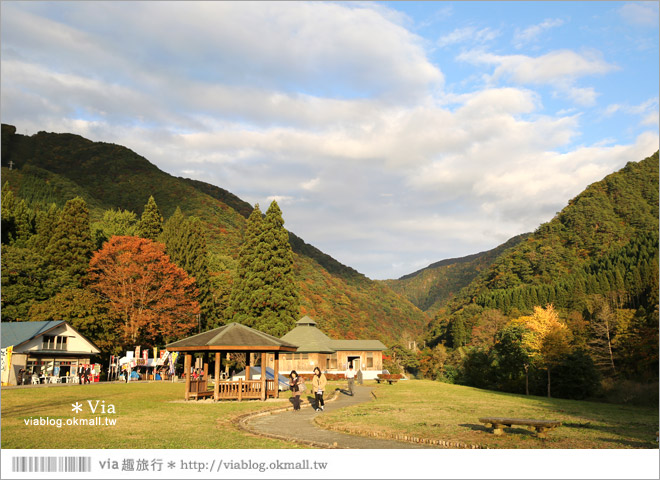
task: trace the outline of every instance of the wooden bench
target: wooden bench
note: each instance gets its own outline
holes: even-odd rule
[[[400,377],[400,375],[386,374],[378,374],[375,380],[380,384],[382,382],[388,382],[390,385],[397,382],[397,381]]]
[[[486,428],[493,428],[492,434],[497,435],[504,435],[503,426],[510,427],[513,425],[521,425],[530,427],[531,430],[536,431],[536,436],[539,438],[546,438],[546,433],[551,430],[561,425],[561,422],[549,420],[528,419],[491,417],[478,418],[480,422],[485,424]]]
[[[195,400],[206,397],[213,396],[214,392],[211,390],[207,390],[207,379],[206,378],[202,379],[194,379],[190,381],[190,392],[189,394],[190,398],[194,398]]]

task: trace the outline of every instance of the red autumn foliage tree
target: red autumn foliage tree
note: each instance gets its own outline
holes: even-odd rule
[[[121,336],[126,346],[139,345],[157,345],[175,340],[189,335],[197,324],[196,315],[200,312],[198,303],[193,300],[197,294],[194,278],[189,277],[184,270],[173,264],[164,252],[164,245],[147,239],[127,236],[114,236],[101,249],[94,254],[90,262],[89,276],[90,288],[106,298],[122,322]]]

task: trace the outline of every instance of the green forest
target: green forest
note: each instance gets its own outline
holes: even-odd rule
[[[531,234],[513,239],[486,267],[472,268],[468,273],[474,277],[458,291],[442,291],[442,282],[460,268],[456,264],[431,267],[413,277],[391,282],[395,290],[411,293],[423,277],[438,293],[426,305],[443,299],[421,343],[425,347],[415,356],[401,344],[392,353],[406,369],[441,380],[518,393],[546,394],[549,389],[555,397],[586,398],[603,393],[603,386],[615,396],[635,398],[657,404],[658,353],[658,152],[639,162],[630,162],[622,169],[591,185],[552,219]],[[563,351],[555,359],[544,358],[542,350],[557,341],[556,332],[547,337],[548,345],[529,346],[542,334],[529,328],[530,316],[539,318],[550,310],[565,331]],[[475,259],[468,259],[463,265],[471,266]]]
[[[108,314],[107,304],[95,304],[86,287],[82,266],[114,236],[145,238],[165,245],[164,252],[172,262],[196,279],[200,312],[194,315],[196,325],[206,329],[232,320],[234,312],[231,308],[232,292],[240,262],[240,251],[246,240],[248,219],[254,208],[226,190],[203,182],[174,177],[160,170],[143,157],[120,145],[91,141],[77,135],[40,132],[31,136],[17,135],[14,126],[2,125],[3,230],[2,321],[49,319],[46,311],[55,310],[74,319],[74,326],[87,325],[94,330],[93,319]],[[377,338],[389,345],[396,338],[415,338],[423,333],[430,317],[392,290],[343,265],[287,230],[293,260],[292,269],[298,294],[299,315],[311,315],[328,335],[338,338]],[[72,215],[89,226],[75,228],[89,229],[89,241],[84,239],[77,276],[65,275],[47,254],[52,231],[57,227],[64,210],[75,207],[83,213]],[[161,225],[159,233],[149,232],[144,225],[148,218]],[[87,304],[86,312],[74,311]],[[74,237],[72,231],[62,237]],[[189,258],[196,251],[195,261]],[[281,212],[283,222],[287,212]]]
[[[315,248],[285,228],[286,215],[275,202],[264,213],[224,189],[200,181],[172,177],[126,147],[88,140],[77,135],[40,132],[31,136],[17,135],[14,126],[2,125],[2,321],[66,320],[97,343],[106,356],[138,344],[162,347],[166,342],[237,320],[281,337],[302,314],[312,316],[324,332],[334,338],[377,338],[387,345],[385,363],[391,372],[502,391],[573,398],[604,398],[611,401],[658,404],[658,153],[644,160],[632,159],[624,168],[589,186],[552,219],[531,233],[521,234],[494,249],[460,259],[445,260],[397,280],[373,281]],[[173,299],[152,310],[138,308],[119,293],[118,279],[127,274],[135,275],[143,292]],[[167,290],[156,292],[154,284]]]

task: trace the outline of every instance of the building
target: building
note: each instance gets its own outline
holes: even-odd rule
[[[64,377],[68,375],[74,376],[79,365],[89,365],[91,357],[100,354],[100,349],[65,321],[41,321],[37,322],[2,322],[0,328],[3,365],[2,370],[2,385],[16,385],[19,371],[23,369],[30,374],[35,373],[40,376]]]
[[[298,350],[294,353],[280,354],[280,371],[285,372],[295,370],[299,373],[312,373],[314,368],[318,366],[324,373],[344,373],[352,363],[355,371],[361,370],[364,379],[374,379],[378,373],[382,373],[382,352],[388,348],[378,340],[333,340],[317,328],[317,324],[312,318],[305,316],[297,322],[295,328],[281,338],[282,340],[298,346]]]

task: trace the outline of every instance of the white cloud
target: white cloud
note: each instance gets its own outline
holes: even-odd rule
[[[607,106],[603,114],[606,117],[612,117],[614,114],[619,113],[638,116],[640,117],[640,125],[657,126],[659,122],[659,117],[660,117],[658,97],[653,97],[637,105],[619,104],[611,104]]]
[[[622,18],[627,22],[636,26],[647,27],[657,27],[659,14],[657,2],[626,2],[618,11]]]
[[[320,183],[320,179],[321,178],[317,177],[302,183],[301,186],[304,190],[312,191],[316,189],[319,185]]]
[[[126,145],[171,174],[189,176],[224,187],[251,203],[281,202],[288,228],[341,261],[378,278],[411,272],[428,259],[434,261],[492,248],[513,235],[533,229],[553,216],[573,194],[631,160],[638,160],[657,150],[657,134],[639,135],[635,145],[622,145],[621,139],[572,147],[583,127],[580,106],[593,103],[599,94],[593,87],[577,85],[577,78],[610,72],[614,67],[597,53],[557,50],[538,57],[469,51],[457,57],[487,73],[487,86],[467,91],[443,92],[444,74],[426,53],[424,40],[404,28],[407,20],[382,4],[358,3],[137,2],[57,3],[57,14],[48,19],[49,3],[6,3],[2,6],[2,114],[24,134],[41,130],[78,133],[91,139]],[[436,45],[484,45],[499,33],[490,27],[456,29],[439,40]],[[623,100],[605,109],[606,115],[633,114],[652,127],[658,99],[630,107]],[[555,115],[544,115],[540,85],[550,85],[573,105],[551,105]]]
[[[593,87],[578,87],[573,84],[580,77],[605,74],[618,68],[604,61],[601,54],[595,51],[590,51],[580,54],[570,50],[557,50],[538,57],[532,57],[524,55],[498,55],[478,50],[472,50],[460,54],[456,59],[477,65],[483,64],[496,66],[493,73],[489,78],[490,83],[509,79],[514,83],[526,85],[552,85],[558,93],[580,105],[593,105],[598,95]]]
[[[461,43],[482,44],[489,42],[495,39],[500,34],[497,31],[487,28],[478,29],[473,26],[458,28],[447,34],[439,38],[436,43],[441,48]]]
[[[563,20],[559,19],[547,19],[539,24],[530,26],[522,30],[517,29],[513,39],[514,46],[517,48],[521,48],[536,40],[542,33],[552,28],[563,25]]]

